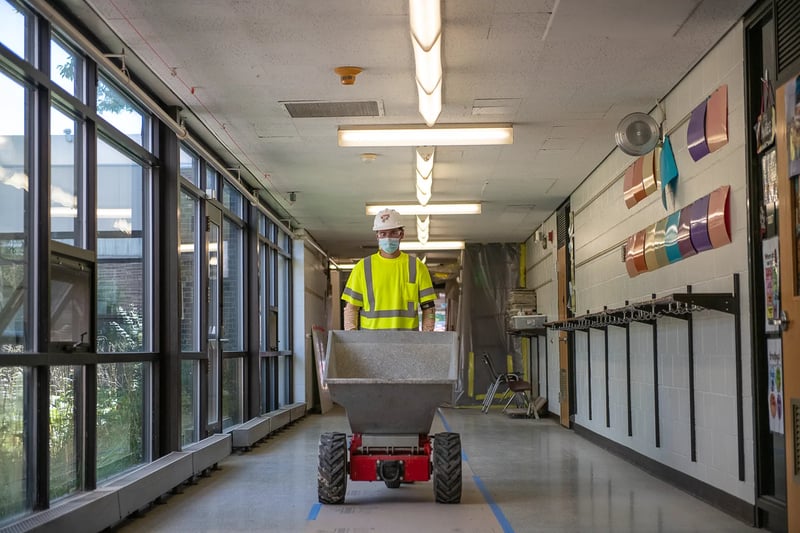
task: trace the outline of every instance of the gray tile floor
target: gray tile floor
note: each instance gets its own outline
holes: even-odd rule
[[[341,408],[325,415],[309,415],[245,453],[236,452],[220,464],[220,469],[138,517],[127,520],[116,529],[125,533],[161,531],[166,532],[255,531],[341,533],[425,531],[560,532],[564,531],[639,532],[737,532],[755,529],[655,478],[549,420],[510,419],[496,410],[485,415],[476,409],[443,409],[434,424],[433,433],[444,424],[461,435],[463,451],[468,462],[464,465],[464,494],[461,505],[435,505],[430,483],[410,484],[391,491],[379,483],[349,483],[345,506],[321,506],[317,503],[316,474],[319,435],[326,431],[348,431],[349,426]]]

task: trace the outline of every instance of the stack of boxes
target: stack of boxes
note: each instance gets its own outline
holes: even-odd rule
[[[514,330],[521,329],[519,326],[519,320],[515,320],[514,317],[530,315],[535,315],[536,311],[536,294],[534,289],[511,289],[509,291],[506,312],[506,322],[508,330]]]

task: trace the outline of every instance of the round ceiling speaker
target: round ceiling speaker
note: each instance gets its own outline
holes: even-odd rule
[[[660,138],[660,128],[658,123],[649,114],[638,112],[629,114],[622,119],[618,125],[615,134],[615,140],[618,147],[625,153],[632,156],[641,156],[648,153],[653,150],[658,143]]]

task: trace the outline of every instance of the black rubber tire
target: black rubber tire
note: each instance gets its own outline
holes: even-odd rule
[[[393,489],[399,488],[401,484],[401,479],[396,479],[398,480],[388,481],[384,480],[386,487]]]
[[[433,483],[436,502],[441,503],[451,504],[460,502],[462,489],[462,465],[460,435],[456,433],[439,433],[434,436],[433,459]]]
[[[347,467],[347,439],[344,433],[325,433],[321,435],[319,449],[318,484],[318,499],[320,503],[329,504],[344,504],[348,474]]]

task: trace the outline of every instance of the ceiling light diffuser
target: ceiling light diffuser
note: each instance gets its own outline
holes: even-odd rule
[[[428,177],[432,171],[435,152],[435,147],[420,147],[416,149],[416,171],[423,177]]]
[[[419,104],[418,110],[425,121],[427,126],[432,127],[435,123],[441,113],[442,108],[441,93],[441,83],[437,84],[432,93],[428,94],[423,88],[417,81]]]
[[[416,176],[416,188],[425,194],[430,194],[432,189],[432,184],[433,178],[432,173],[426,178],[421,175],[417,171]]]
[[[418,187],[416,187],[416,197],[421,207],[426,207],[429,202],[431,198],[431,193],[430,189],[426,191],[422,190]]]
[[[358,126],[340,127],[338,131],[338,141],[340,147],[359,147],[420,146],[424,145],[437,146],[496,145],[513,144],[513,127],[509,124],[452,124],[429,127],[423,125],[397,126]]]
[[[460,250],[465,248],[465,241],[429,241],[426,243],[400,241],[400,250],[406,251],[409,250],[423,251],[428,250]]]
[[[415,72],[417,81],[421,88],[428,94],[432,94],[437,86],[441,86],[442,77],[441,50],[441,38],[440,36],[429,50],[424,50],[416,41],[412,39],[413,48],[415,59]]]
[[[442,203],[440,204],[430,204],[423,206],[416,204],[366,204],[366,214],[373,216],[383,209],[394,209],[401,215],[445,215],[468,214],[481,214],[481,203]]]
[[[424,50],[429,50],[438,38],[441,32],[441,19],[440,0],[409,0],[409,18],[412,37]]]

